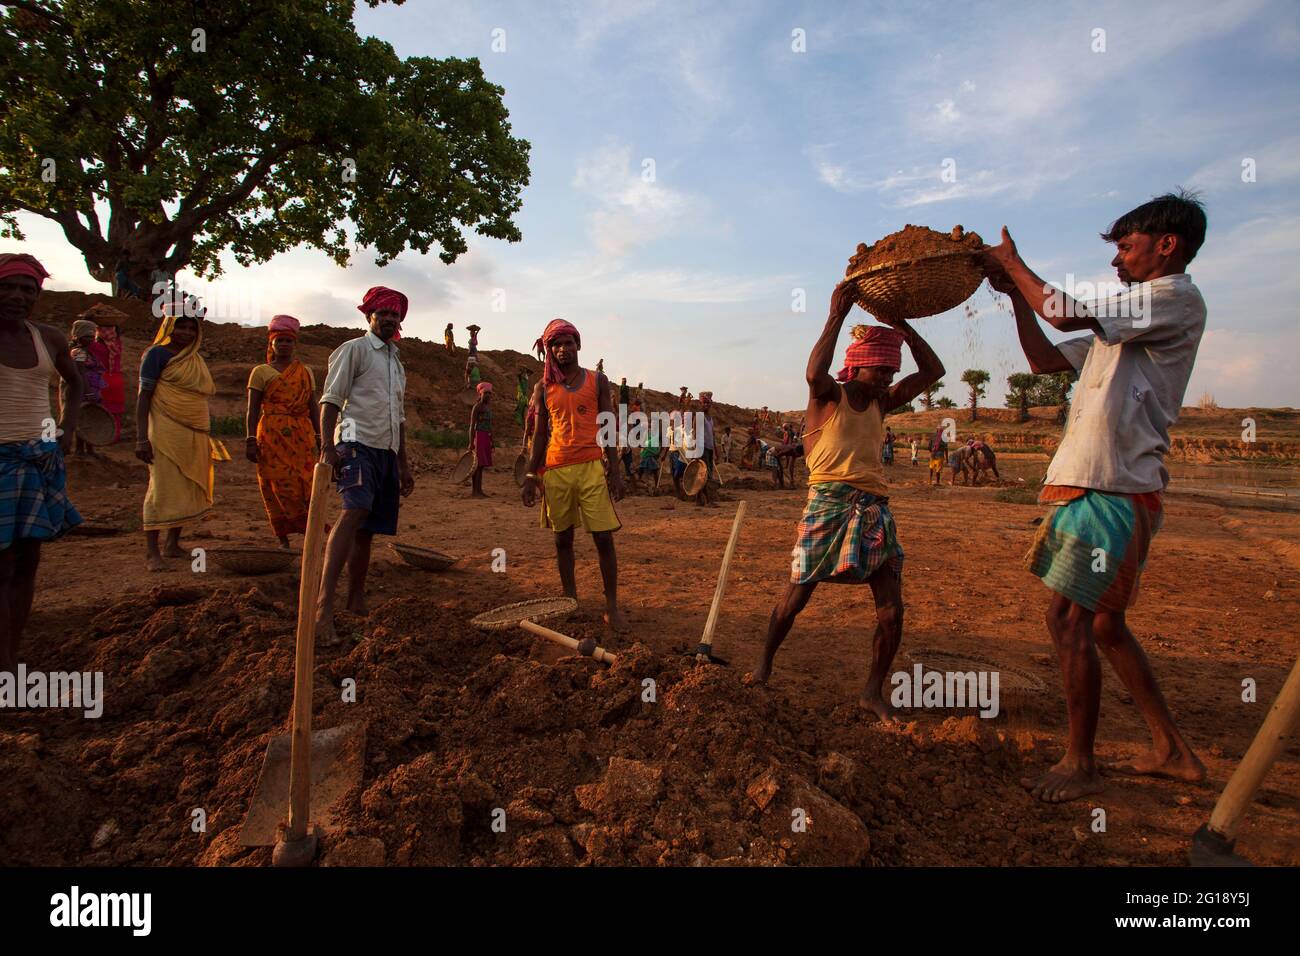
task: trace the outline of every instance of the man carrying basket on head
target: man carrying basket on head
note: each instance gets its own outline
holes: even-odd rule
[[[536,387],[532,404],[537,410],[537,425],[522,493],[523,504],[530,507],[541,499],[541,525],[555,532],[557,562],[564,594],[577,597],[573,535],[579,522],[592,535],[598,554],[606,601],[605,621],[617,632],[627,628],[617,602],[617,562],[613,534],[621,526],[612,502],[623,498],[626,486],[618,467],[616,443],[602,449],[598,441],[598,414],[613,414],[609,385],[604,375],[578,366],[579,330],[560,318],[549,323],[535,346],[546,355],[543,377]]]
[[[887,721],[893,713],[882,687],[901,639],[903,611],[901,592],[903,558],[890,509],[880,456],[884,413],[911,401],[944,375],[944,367],[931,348],[906,321],[880,317],[894,327],[855,326],[844,367],[834,379],[828,372],[842,326],[856,299],[856,285],[845,280],[833,292],[828,321],[809,358],[806,375],[810,394],[804,440],[810,487],[793,554],[790,581],[772,613],[762,656],[752,675],[755,682],[764,684],[771,674],[774,656],[820,581],[870,585],[878,618],[873,641],[873,662],[859,705]],[[893,386],[891,382],[901,367],[901,343],[908,343],[919,369]]]

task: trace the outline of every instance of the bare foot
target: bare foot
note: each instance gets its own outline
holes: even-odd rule
[[[347,600],[346,609],[351,613],[364,617],[368,617],[368,609],[365,598],[364,595],[350,595]]]
[[[602,617],[606,625],[616,634],[622,634],[626,633],[630,630],[630,626],[620,609],[616,608],[615,609],[604,612]]]
[[[162,556],[169,558],[184,558],[189,557],[189,553],[185,551],[177,544],[175,545],[169,545],[163,549]]]
[[[1147,775],[1167,778],[1190,782],[1202,782],[1206,776],[1206,769],[1199,759],[1189,751],[1175,751],[1169,754],[1161,754],[1154,750],[1148,753],[1129,760],[1111,762],[1104,765],[1106,770],[1125,775]]]
[[[1029,778],[1022,779],[1021,784],[1031,791],[1034,797],[1048,803],[1061,803],[1104,790],[1104,784],[1095,769],[1088,770],[1064,758],[1037,780]]]
[[[482,492],[475,492],[471,494],[471,498],[486,498],[491,497],[487,494]]]
[[[322,608],[318,613],[315,627],[316,641],[319,646],[326,647],[334,646],[340,644],[340,638],[335,628],[332,614]]]
[[[283,550],[287,551],[291,548],[289,540],[286,538],[280,540],[279,547]]]
[[[772,661],[768,660],[760,660],[759,664],[754,668],[750,675],[753,684],[758,685],[765,685],[771,676],[772,668]]]
[[[890,724],[898,723],[897,713],[894,707],[878,693],[871,695],[865,693],[857,699],[858,706],[875,715],[881,723]]]
[[[161,555],[148,555],[146,558],[146,569],[151,572],[160,572],[165,570],[166,566]]]

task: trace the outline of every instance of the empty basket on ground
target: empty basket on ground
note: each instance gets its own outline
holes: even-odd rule
[[[432,549],[394,542],[390,544],[391,550],[409,564],[420,569],[430,571],[441,571],[450,567],[459,559]]]
[[[255,575],[271,573],[283,570],[289,567],[296,556],[294,552],[279,548],[228,548],[208,550],[207,556],[221,568],[242,575]]]
[[[706,463],[701,459],[695,459],[688,464],[683,475],[682,483],[684,492],[688,495],[694,495],[704,490],[708,479],[708,472]]]
[[[76,433],[83,441],[93,446],[107,445],[112,442],[116,433],[116,424],[111,414],[98,405],[85,405],[81,407]]]
[[[471,623],[476,627],[487,630],[504,630],[518,627],[521,620],[539,621],[560,619],[569,615],[578,608],[578,600],[568,597],[551,597],[512,603],[483,612],[472,619]]]
[[[860,243],[844,274],[856,285],[858,305],[875,316],[911,319],[937,314],[958,306],[976,291],[984,277],[977,253],[984,248],[978,233],[965,233],[959,225],[947,234],[909,224],[901,231],[888,235],[871,246]]]
[[[1044,681],[1027,670],[976,654],[922,647],[910,649],[904,652],[910,675],[914,674],[914,664],[921,664],[923,676],[932,671],[941,674],[946,688],[948,675],[975,674],[977,696],[980,674],[998,673],[998,701],[1000,713],[1012,712],[1045,695],[1047,687]],[[952,701],[946,701],[947,706],[938,709],[953,715],[966,716],[979,712],[978,698],[976,702],[967,700],[964,707],[951,706]],[[919,694],[922,689],[913,687],[913,709],[921,709]],[[961,682],[969,689],[969,681],[963,678]],[[992,689],[987,677],[985,687]],[[960,681],[954,676],[954,687]]]

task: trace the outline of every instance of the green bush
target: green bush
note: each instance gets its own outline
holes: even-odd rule
[[[465,449],[469,444],[469,435],[467,431],[452,429],[432,429],[424,428],[414,431],[414,437],[430,447],[437,448]]]
[[[243,436],[245,428],[245,420],[243,416],[232,415],[219,417],[210,415],[210,433],[214,436]]]

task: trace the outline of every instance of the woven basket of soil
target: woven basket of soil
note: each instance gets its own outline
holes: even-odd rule
[[[577,600],[569,597],[553,597],[536,599],[504,605],[479,614],[471,620],[472,625],[485,630],[505,630],[517,627],[522,619],[536,622],[564,618],[571,614],[578,606]]]
[[[76,433],[84,442],[93,446],[109,445],[114,439],[116,432],[116,424],[112,415],[99,405],[83,405],[80,410]]]
[[[512,471],[516,485],[522,487],[527,474],[528,456],[521,452],[515,460]]]
[[[901,319],[913,319],[940,313],[959,306],[977,290],[983,278],[978,254],[984,247],[979,234],[964,232],[959,224],[948,234],[909,224],[904,229],[886,236],[871,246],[860,243],[844,274],[856,285],[858,304],[871,315]]]
[[[272,573],[284,570],[290,566],[296,556],[294,552],[279,548],[258,548],[250,547],[209,550],[206,555],[220,567],[235,574],[246,575],[256,575]]]
[[[390,549],[407,563],[422,570],[438,572],[445,570],[453,565],[459,559],[432,549],[394,542],[390,544]]]

